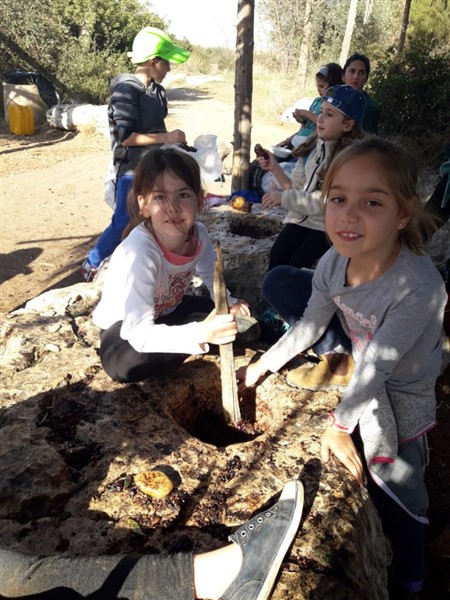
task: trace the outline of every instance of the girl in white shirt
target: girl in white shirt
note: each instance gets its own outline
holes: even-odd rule
[[[185,295],[195,271],[201,277],[213,299],[214,250],[205,226],[197,220],[205,202],[199,167],[194,158],[173,148],[151,150],[143,157],[136,170],[133,186],[128,198],[129,228],[125,232],[125,238],[112,255],[106,275],[102,297],[93,314],[94,323],[101,329],[100,357],[104,369],[113,380],[121,382],[136,382],[160,372],[162,366],[182,362],[186,355],[208,353],[210,343],[221,344],[234,342],[237,332],[236,315],[250,316],[250,310],[246,302],[229,297],[230,314],[216,315],[211,298]],[[198,320],[199,313],[207,316]]]

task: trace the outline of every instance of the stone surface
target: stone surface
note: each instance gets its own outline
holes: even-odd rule
[[[376,512],[367,495],[336,460],[324,465],[319,461],[320,437],[329,410],[340,400],[336,394],[293,390],[285,383],[285,370],[267,377],[257,388],[242,395],[242,424],[227,429],[220,418],[220,370],[218,354],[190,357],[179,369],[139,384],[123,385],[112,382],[102,370],[97,352],[99,335],[89,316],[101,294],[101,278],[96,282],[48,292],[28,303],[25,308],[4,316],[0,333],[2,356],[0,426],[0,536],[4,546],[42,554],[62,553],[66,555],[215,549],[225,543],[230,532],[262,507],[271,504],[287,480],[299,476],[305,487],[306,502],[300,530],[284,565],[273,598],[280,600],[315,598],[386,600],[385,572],[389,556]],[[258,291],[267,266],[267,253],[280,224],[279,214],[264,215],[260,206],[246,216],[224,207],[217,210],[209,225],[213,239],[221,241],[225,262],[226,281],[233,294],[261,307]],[[140,493],[133,484],[133,474],[155,468],[162,470],[173,480],[175,489],[166,499],[154,500]],[[255,343],[250,349],[235,352],[236,368],[265,347]]]

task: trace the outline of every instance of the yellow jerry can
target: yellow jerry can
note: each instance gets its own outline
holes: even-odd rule
[[[9,104],[9,128],[11,133],[17,135],[34,135],[35,131],[34,113],[32,108],[28,106],[21,106],[14,104]]]

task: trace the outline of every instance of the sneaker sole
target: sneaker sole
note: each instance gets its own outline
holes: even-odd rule
[[[290,523],[289,527],[271,566],[260,592],[255,600],[268,600],[270,596],[277,576],[282,562],[298,530],[303,510],[304,502],[304,490],[303,485],[300,480],[292,480],[286,484],[278,501],[287,500],[294,500],[295,504],[295,510]]]

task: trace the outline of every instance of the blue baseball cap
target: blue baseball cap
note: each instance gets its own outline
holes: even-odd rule
[[[362,129],[362,123],[366,107],[366,102],[364,94],[359,90],[347,85],[337,85],[330,88],[322,98],[322,102],[326,101],[332,105],[346,116],[355,121],[356,128]]]

